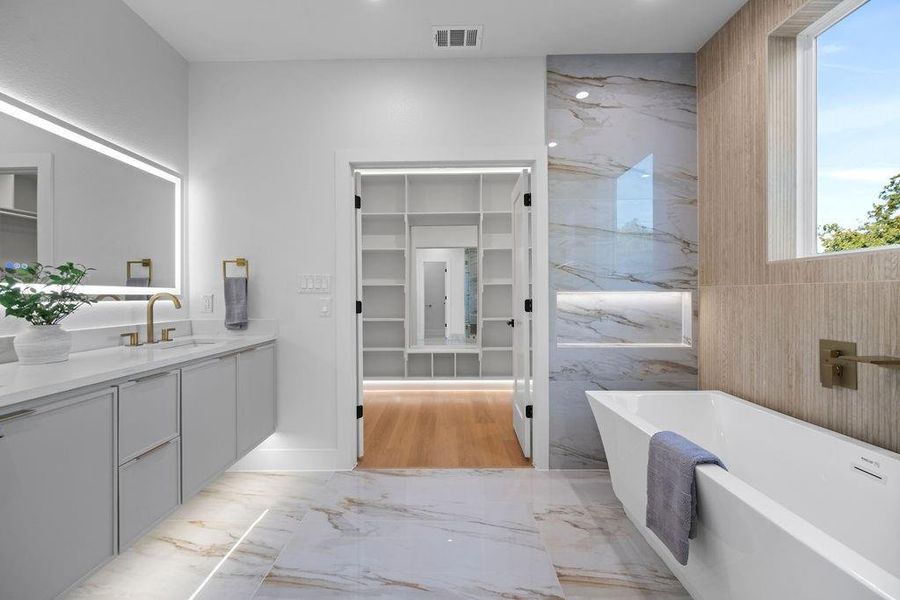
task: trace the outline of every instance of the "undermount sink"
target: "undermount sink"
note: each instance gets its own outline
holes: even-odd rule
[[[181,348],[186,349],[197,348],[221,344],[221,341],[209,340],[202,340],[191,339],[187,340],[178,340],[170,342],[162,342],[141,346],[142,348],[149,349],[169,350],[172,349]]]

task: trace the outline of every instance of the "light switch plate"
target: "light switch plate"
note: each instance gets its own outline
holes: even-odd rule
[[[319,300],[319,316],[323,318],[331,317],[332,307],[332,299],[329,295],[329,297],[324,297]]]
[[[332,276],[327,274],[301,274],[297,276],[297,293],[302,294],[330,294],[332,291]]]
[[[201,313],[214,313],[214,296],[211,292],[210,294],[201,295]]]

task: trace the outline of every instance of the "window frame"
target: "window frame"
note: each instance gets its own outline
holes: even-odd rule
[[[844,0],[798,34],[796,38],[797,75],[796,80],[796,133],[797,197],[796,228],[796,258],[805,258],[836,255],[851,252],[863,252],[898,247],[894,245],[835,252],[819,252],[818,247],[818,95],[818,79],[817,75],[818,59],[818,36],[832,27],[869,2],[869,0]]]

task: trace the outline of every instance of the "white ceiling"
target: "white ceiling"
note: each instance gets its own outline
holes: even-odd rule
[[[230,61],[362,58],[505,57],[560,54],[656,52],[695,52],[747,0],[122,0],[189,61]],[[431,25],[484,25],[483,47],[479,50],[441,52],[432,48]]]

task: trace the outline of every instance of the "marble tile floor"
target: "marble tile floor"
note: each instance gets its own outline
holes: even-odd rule
[[[72,592],[68,598],[137,600],[161,599],[222,600],[330,598],[476,598],[655,600],[689,599],[684,590],[627,519],[611,489],[606,470],[549,471],[511,470],[401,470],[322,473],[227,473]]]

